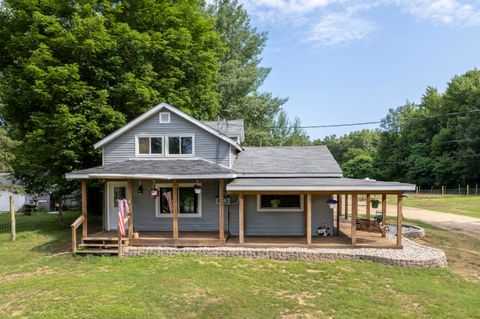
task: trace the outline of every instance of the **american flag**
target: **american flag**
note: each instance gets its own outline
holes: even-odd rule
[[[163,194],[166,199],[168,203],[169,209],[169,213],[173,213],[173,205],[172,196],[172,192],[168,191],[170,192],[164,192]]]
[[[122,235],[125,235],[125,228],[124,209],[124,200],[119,200],[118,203],[119,210],[118,215],[118,219],[119,229]]]

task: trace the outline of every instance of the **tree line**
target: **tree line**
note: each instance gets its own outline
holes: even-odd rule
[[[380,129],[356,131],[341,137],[329,136],[313,143],[327,145],[336,159],[341,164],[346,176],[358,178],[372,178],[384,180],[394,180],[412,183],[423,186],[433,186],[467,184],[472,185],[480,181],[480,70],[471,70],[462,75],[454,76],[447,85],[446,91],[442,93],[430,86],[426,89],[419,103],[408,102],[404,105],[389,110],[387,114],[381,121]]]
[[[72,0],[5,0],[0,2],[0,143],[0,167],[3,171],[13,170],[29,191],[42,193],[48,191],[58,198],[78,187],[74,182],[65,179],[65,173],[79,169],[101,165],[101,153],[91,147],[94,143],[159,103],[166,102],[199,119],[208,120],[241,118],[245,120],[248,145],[289,145],[308,142],[308,138],[296,118],[292,123],[282,108],[287,99],[261,90],[261,86],[271,70],[260,65],[262,52],[268,36],[252,27],[247,13],[236,0],[217,0],[210,4],[200,0],[128,0],[124,1]]]
[[[199,119],[208,120],[244,118],[246,127],[246,146],[326,144],[348,177],[406,181],[424,186],[477,182],[480,178],[480,111],[480,73],[474,70],[453,78],[444,93],[428,87],[419,104],[409,102],[388,112],[378,130],[362,130],[338,137],[334,135],[311,141],[297,118],[291,120],[282,108],[287,98],[274,96],[260,88],[271,70],[259,64],[268,36],[252,27],[247,11],[235,0],[216,0],[209,4],[201,0],[135,0],[115,1],[81,0],[3,0],[0,5],[0,171],[13,171],[30,192],[51,192],[57,199],[77,188],[76,183],[65,179],[65,173],[101,164],[101,153],[91,147],[94,143],[157,104],[164,101]]]

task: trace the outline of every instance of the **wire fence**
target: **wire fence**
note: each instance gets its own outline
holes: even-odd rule
[[[480,196],[480,183],[472,185],[445,186],[436,187],[432,186],[428,187],[417,186],[415,194],[420,195],[446,195],[469,196]]]
[[[15,231],[17,240],[28,237],[34,232],[50,232],[64,229],[66,230],[70,228],[70,224],[81,214],[77,211],[71,211],[65,212],[61,215],[57,212],[48,212],[38,211],[29,213],[15,212],[14,216],[15,218]],[[10,212],[0,212],[0,241],[11,240],[12,229],[11,216]]]

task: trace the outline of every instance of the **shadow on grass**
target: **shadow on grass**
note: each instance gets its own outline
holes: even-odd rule
[[[30,251],[47,255],[57,254],[71,251],[71,230],[70,225],[77,219],[81,212],[77,211],[64,212],[62,225],[57,214],[49,214],[45,212],[37,212],[31,215],[16,214],[17,235],[16,233],[17,242],[24,243],[28,241],[34,246],[30,248]],[[0,241],[5,242],[10,241],[10,218],[9,214],[0,214]],[[89,216],[89,224],[95,229],[101,226],[101,217]],[[81,226],[77,234],[77,238],[81,239]]]

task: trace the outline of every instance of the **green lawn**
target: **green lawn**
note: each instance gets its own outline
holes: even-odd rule
[[[429,318],[480,318],[480,282],[474,277],[466,276],[454,268],[426,270],[403,269],[364,261],[340,261],[318,262],[255,260],[232,258],[189,256],[167,257],[148,257],[119,259],[115,257],[73,256],[69,254],[69,227],[61,229],[53,219],[49,226],[38,232],[19,232],[19,240],[13,243],[0,239],[0,317],[47,318],[73,317],[78,318],[213,318],[273,318],[286,317],[387,318],[398,317]],[[428,230],[433,245],[443,245],[449,240],[466,241],[462,238],[441,239],[444,231],[433,228]],[[78,214],[67,214],[66,221],[72,220]],[[470,268],[480,269],[478,263]]]
[[[480,196],[455,196],[451,195],[443,196],[428,196],[422,195],[419,197],[412,195],[404,200],[404,206],[416,207],[434,211],[444,212],[475,217],[480,218]]]

